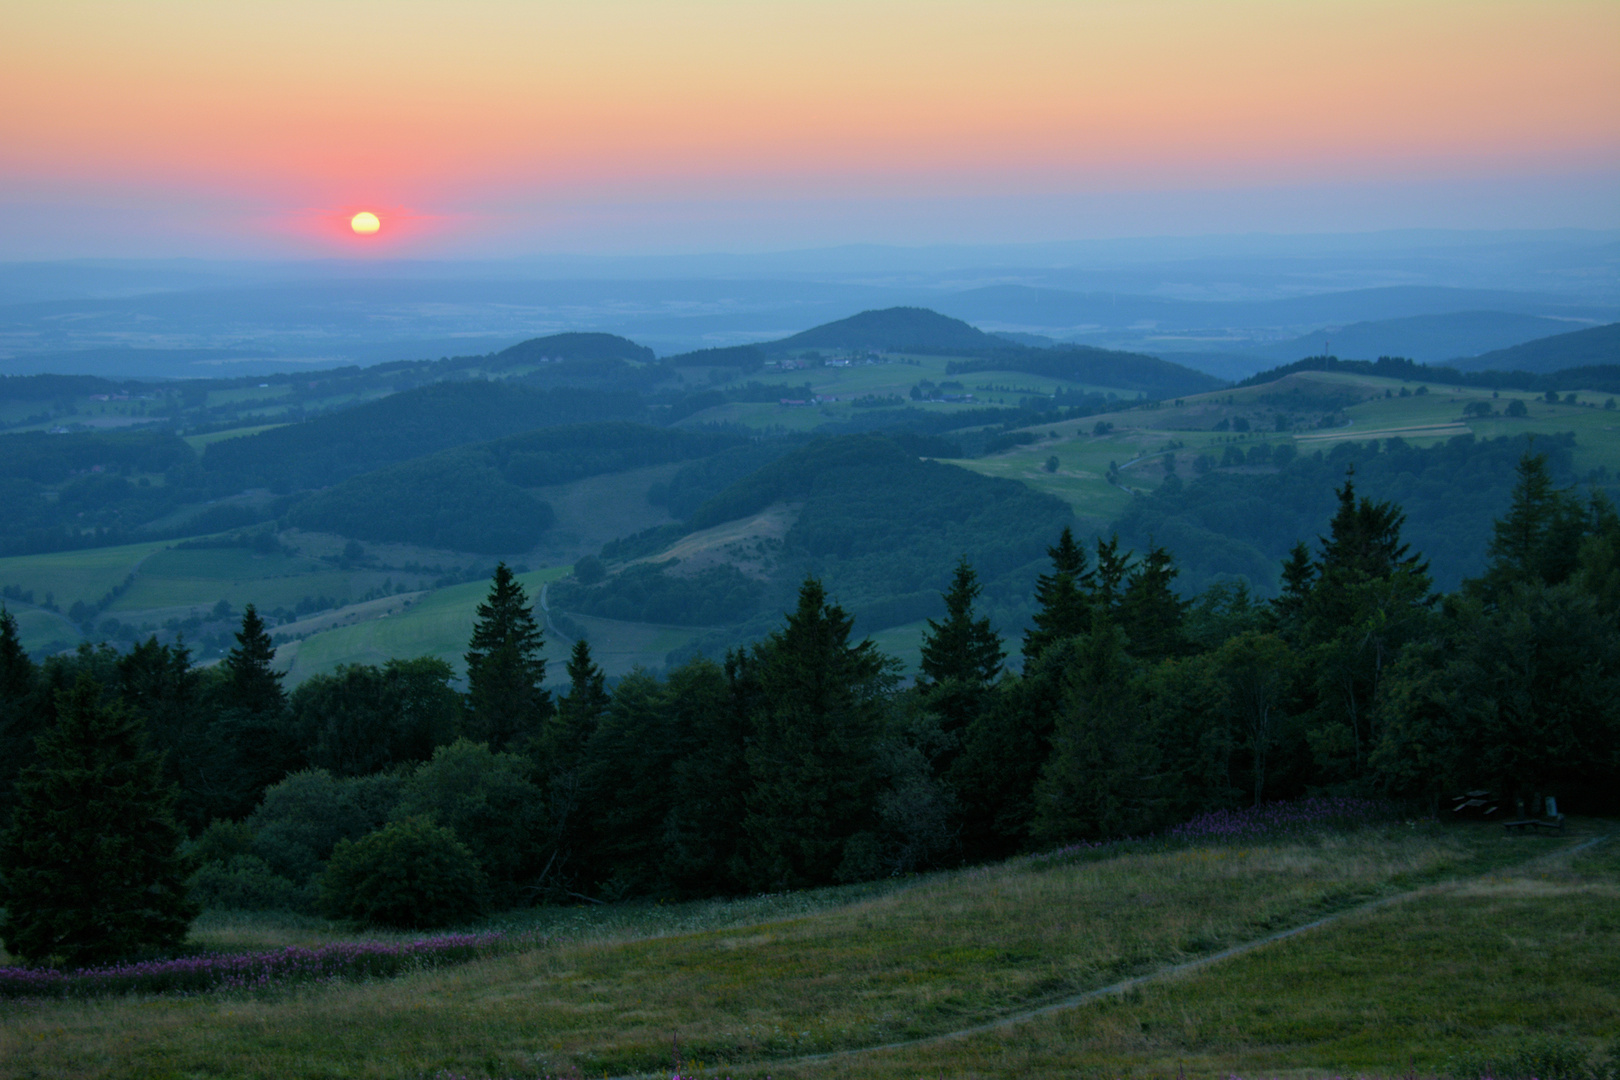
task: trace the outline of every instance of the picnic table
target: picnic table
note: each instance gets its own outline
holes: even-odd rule
[[[1556,798],[1547,796],[1544,806],[1546,817],[1526,817],[1512,821],[1504,822],[1504,827],[1509,833],[1526,831],[1537,833],[1543,831],[1563,833],[1564,829],[1564,815],[1558,811]]]
[[[1560,813],[1554,815],[1550,818],[1526,818],[1502,823],[1509,833],[1523,831],[1538,832],[1545,831],[1562,833],[1564,829],[1564,816]]]

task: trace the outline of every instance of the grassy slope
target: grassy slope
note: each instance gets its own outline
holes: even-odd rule
[[[1506,840],[1491,828],[1394,826],[1342,837],[989,867],[829,893],[767,898],[730,905],[538,911],[514,923],[556,933],[553,945],[531,952],[382,983],[311,988],[278,996],[40,1004],[0,1012],[0,1057],[24,1076],[409,1077],[437,1071],[502,1076],[578,1067],[588,1075],[667,1067],[673,1032],[689,1059],[745,1076],[1071,1076],[1094,1071],[1162,1075],[1183,1061],[1196,1076],[1290,1068],[1397,1075],[1414,1060],[1422,1073],[1482,1031],[1508,1038],[1545,1019],[1586,1040],[1620,1037],[1620,863],[1612,855],[1512,870],[1528,856],[1569,846],[1568,840]],[[1265,934],[1374,897],[1432,884],[1426,897],[1366,914],[1185,976],[989,1035],[797,1066],[783,1059],[942,1033]]]
[[[1114,518],[1129,500],[1129,493],[1105,482],[1110,460],[1122,467],[1122,483],[1131,488],[1152,488],[1163,479],[1162,455],[1174,441],[1180,475],[1192,479],[1191,461],[1201,452],[1218,458],[1229,443],[1245,449],[1259,441],[1292,442],[1301,454],[1324,450],[1341,441],[1399,437],[1414,445],[1430,445],[1469,431],[1482,438],[1537,432],[1577,434],[1575,465],[1581,473],[1600,465],[1620,472],[1620,413],[1601,408],[1608,395],[1581,392],[1578,404],[1548,404],[1535,394],[1507,391],[1493,399],[1489,390],[1431,387],[1427,395],[1384,398],[1386,389],[1398,393],[1403,384],[1397,380],[1332,373],[1303,373],[1286,379],[1281,392],[1276,384],[1195,396],[1151,410],[1130,410],[1030,429],[1039,441],[980,459],[955,462],[988,474],[1017,479],[1067,500],[1084,519],[1100,523]],[[1324,430],[1307,429],[1281,434],[1271,431],[1276,408],[1269,400],[1297,385],[1305,394],[1344,390],[1366,399],[1342,410],[1351,425]],[[1462,410],[1469,401],[1487,400],[1499,413],[1515,398],[1527,402],[1528,418],[1462,419]],[[1219,420],[1242,416],[1257,429],[1244,434],[1211,431]],[[1098,422],[1111,422],[1116,430],[1102,437],[1091,434]],[[1048,474],[1043,467],[1049,456],[1059,457],[1059,470]]]
[[[289,669],[287,685],[295,685],[311,675],[332,670],[339,664],[368,663],[380,664],[391,658],[408,658],[430,655],[445,659],[460,672],[476,616],[476,607],[489,594],[488,582],[470,582],[433,591],[406,606],[404,597],[389,598],[376,612],[367,611],[363,620],[339,627],[278,647],[277,664]],[[517,578],[532,596],[537,596],[542,585],[565,574],[569,567],[534,570]],[[564,657],[553,647],[551,659],[560,666]],[[297,623],[286,628],[296,631]]]

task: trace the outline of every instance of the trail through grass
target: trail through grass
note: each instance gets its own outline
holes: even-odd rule
[[[802,1055],[941,1034],[1230,946],[1383,895],[1509,865],[1537,848],[1490,832],[1397,825],[1313,840],[1021,862],[833,893],[749,900],[726,915],[728,905],[686,906],[664,921],[650,909],[534,912],[511,925],[554,932],[556,943],[540,950],[368,985],[311,988],[249,999],[132,1000],[10,1008],[0,1031],[0,1058],[23,1063],[27,1076],[405,1077],[438,1071],[503,1076],[577,1067],[592,1076],[655,1070],[668,1065],[672,1031],[693,1060],[763,1073]]]

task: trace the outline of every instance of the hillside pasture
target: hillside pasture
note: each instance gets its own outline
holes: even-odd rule
[[[476,618],[476,609],[489,593],[489,582],[475,581],[414,595],[392,596],[326,615],[335,625],[312,624],[308,637],[278,645],[276,664],[289,672],[285,683],[290,687],[316,674],[327,673],[342,664],[380,664],[389,659],[433,656],[447,661],[460,675],[465,669],[464,657]],[[544,585],[568,572],[568,567],[555,567],[518,575],[518,580],[535,600]],[[298,622],[276,630],[276,639],[300,632]],[[555,645],[547,651],[560,672],[563,656]]]
[[[1415,446],[1428,446],[1466,433],[1484,439],[1538,432],[1576,434],[1575,468],[1581,474],[1600,467],[1620,473],[1620,411],[1602,408],[1610,395],[1577,391],[1577,403],[1547,403],[1541,394],[1429,385],[1427,394],[1415,394],[1419,384],[1385,378],[1342,373],[1301,372],[1269,384],[1220,391],[1102,415],[1021,429],[1035,441],[957,464],[991,475],[1013,478],[1064,499],[1085,519],[1108,521],[1129,502],[1129,492],[1105,482],[1108,462],[1118,463],[1123,488],[1151,490],[1164,480],[1164,454],[1175,453],[1177,473],[1186,481],[1194,478],[1193,460],[1206,453],[1219,460],[1228,445],[1245,451],[1259,443],[1292,443],[1300,454],[1329,450],[1340,442],[1398,438]],[[1464,407],[1475,402],[1489,405],[1494,416],[1464,416]],[[1215,431],[1216,424],[1247,420],[1249,432]],[[1517,419],[1503,414],[1511,401],[1523,401],[1528,415]],[[1043,466],[1051,455],[1059,458],[1059,470],[1048,473]],[[1091,434],[1099,422],[1114,425],[1104,437]],[[1289,430],[1276,431],[1279,415]],[[1332,426],[1315,426],[1325,418],[1332,418]]]
[[[832,1077],[1163,1075],[1183,1064],[1190,1075],[1273,1075],[1284,1068],[1313,1074],[1430,1075],[1483,1035],[1509,1043],[1540,1024],[1594,1049],[1618,1036],[1620,867],[1610,858],[1569,859],[1570,839],[1505,839],[1498,828],[1394,823],[1345,834],[1135,850],[1131,846],[931,875],[900,882],[739,902],[735,920],[725,904],[548,909],[502,917],[501,928],[548,932],[551,942],[535,950],[378,982],[324,985],[251,995],[30,1003],[0,1012],[0,1055],[24,1075],[55,1078],[226,1075],[242,1078],[468,1076],[613,1075],[668,1069],[677,1035],[685,1075]],[[986,1033],[951,1039],[952,1034],[1341,912],[1341,921],[1197,970]],[[1371,899],[1417,893],[1379,910],[1355,910]],[[1591,837],[1603,823],[1576,823],[1575,834]],[[925,1040],[870,1054],[868,1047]]]

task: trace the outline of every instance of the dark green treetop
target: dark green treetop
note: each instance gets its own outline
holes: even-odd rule
[[[258,716],[279,713],[286,705],[286,696],[282,684],[285,673],[273,669],[275,647],[262,619],[252,603],[245,607],[240,631],[236,633],[237,646],[231,650],[220,665],[226,675],[226,706]]]
[[[947,611],[944,621],[928,620],[929,629],[922,644],[920,668],[917,683],[925,709],[935,718],[939,737],[937,749],[929,753],[936,774],[949,770],[960,750],[966,729],[989,706],[991,692],[1003,669],[1005,654],[1000,636],[992,627],[988,617],[974,618],[974,603],[981,590],[974,570],[964,556],[955,569],[950,589],[944,595]]]
[[[839,606],[828,601],[820,581],[808,577],[801,587],[797,609],[787,617],[787,624],[754,648],[748,662],[758,680],[746,757],[753,783],[748,793],[746,818],[751,886],[766,888],[794,888],[860,878],[876,871],[874,800],[879,780],[876,758],[892,682],[891,665],[869,640],[851,645],[852,618]]]
[[[1088,594],[1094,585],[1094,573],[1087,568],[1086,554],[1075,541],[1071,529],[1065,526],[1056,546],[1047,549],[1053,565],[1052,573],[1041,575],[1037,580],[1035,599],[1038,609],[1033,618],[1033,626],[1026,633],[1022,651],[1026,664],[1055,642],[1086,632],[1091,625],[1091,601]]]
[[[163,783],[158,756],[147,749],[141,723],[121,706],[101,704],[101,686],[84,676],[57,698],[57,722],[39,738],[39,762],[25,770],[17,785],[18,804],[10,826],[0,838],[0,902],[5,908],[0,937],[9,951],[31,963],[90,965],[175,946],[183,939],[197,910],[188,898],[179,846],[184,837],[172,814],[173,789]]]
[[[1156,661],[1183,654],[1189,646],[1182,628],[1188,603],[1180,600],[1170,586],[1178,572],[1170,552],[1154,544],[1147,554],[1129,573],[1119,609],[1118,620],[1128,637],[1130,654],[1146,660]]]
[[[992,684],[1001,672],[1005,654],[1000,637],[992,627],[988,617],[974,619],[974,603],[982,591],[973,568],[964,556],[954,570],[951,587],[944,595],[947,612],[944,621],[928,620],[928,630],[921,649],[919,685],[941,684],[949,679],[967,680],[982,686]]]
[[[477,607],[477,620],[466,657],[468,675],[469,734],[477,741],[487,742],[492,750],[501,751],[523,736],[534,734],[550,711],[549,695],[542,688],[545,672],[542,631],[535,620],[526,591],[504,562],[497,565],[486,601]]]

